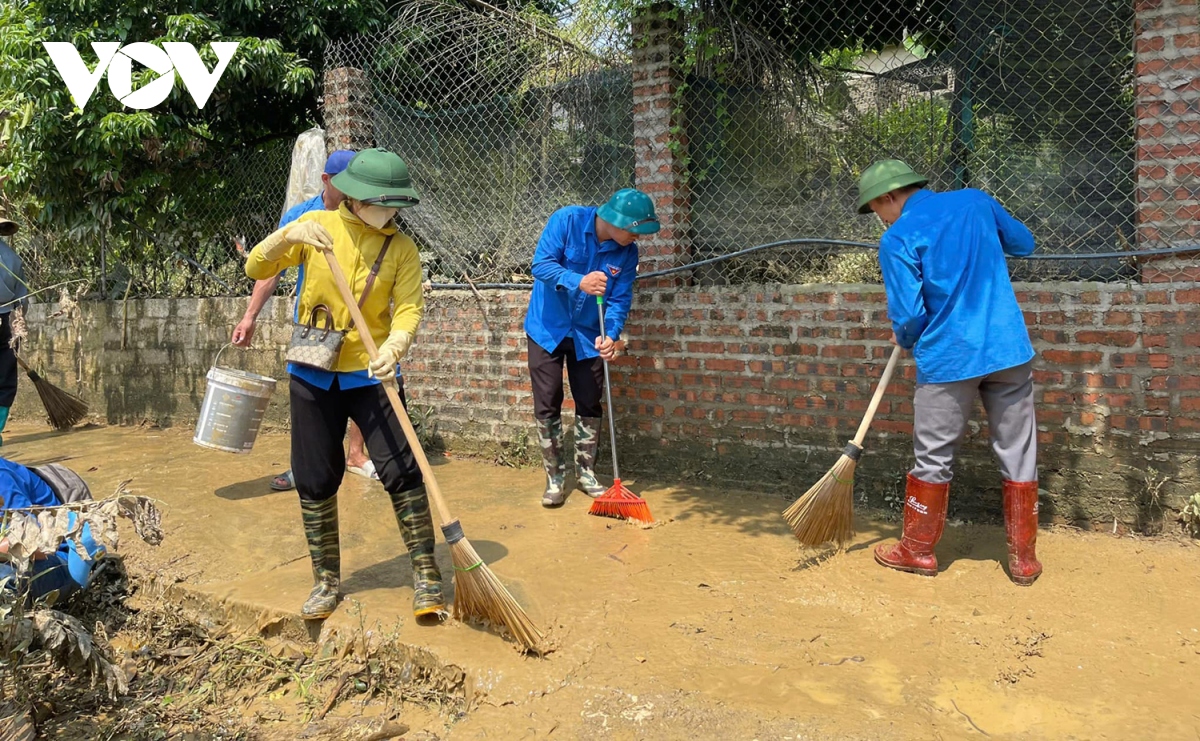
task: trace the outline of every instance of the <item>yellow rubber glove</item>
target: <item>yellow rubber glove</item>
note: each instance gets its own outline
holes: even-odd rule
[[[288,224],[272,233],[256,246],[263,258],[271,261],[279,259],[293,246],[299,244],[308,244],[323,252],[333,248],[333,236],[320,224],[313,221],[296,221]]]
[[[396,366],[407,353],[413,341],[413,334],[404,330],[394,330],[379,348],[377,358],[368,364],[369,375],[381,381],[391,381],[395,376]]]

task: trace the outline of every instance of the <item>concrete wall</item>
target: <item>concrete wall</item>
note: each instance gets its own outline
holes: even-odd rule
[[[755,288],[682,288],[639,291],[627,329],[630,353],[612,368],[624,467],[629,471],[711,486],[720,481],[784,491],[802,490],[826,469],[857,426],[889,350],[884,295],[877,286],[767,286]],[[1036,368],[1043,487],[1053,493],[1045,509],[1053,516],[1084,524],[1146,527],[1200,487],[1200,286],[1194,283],[1144,285],[1067,283],[1019,285],[1020,297],[1038,353]],[[205,374],[244,308],[244,299],[129,301],[127,322],[120,302],[83,305],[79,321],[47,317],[47,306],[31,311],[30,355],[54,381],[74,390],[77,380],[97,415],[112,423],[190,424],[196,419],[205,388]],[[488,450],[530,437],[532,411],[522,325],[528,293],[499,291],[482,294],[446,291],[430,293],[421,335],[404,367],[411,400],[434,407],[438,428],[451,446],[464,451]],[[906,360],[882,405],[859,473],[860,491],[882,506],[897,494],[910,460],[912,360]],[[986,518],[999,514],[999,478],[987,447],[985,424],[971,430],[956,480],[953,510],[960,516]],[[253,351],[227,350],[221,363],[284,379],[282,357],[289,333],[285,301],[276,299],[264,313]],[[267,422],[286,426],[286,383],[281,382]],[[17,417],[39,414],[38,400],[26,383],[15,410]],[[1156,495],[1144,472],[1150,467],[1172,478]]]

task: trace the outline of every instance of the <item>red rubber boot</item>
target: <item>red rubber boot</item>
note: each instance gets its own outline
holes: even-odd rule
[[[942,536],[947,515],[949,483],[935,484],[920,480],[910,474],[907,479],[907,483],[902,537],[899,543],[893,546],[882,544],[875,549],[875,560],[882,566],[926,576],[937,576],[937,563],[934,548]]]
[[[1035,548],[1037,535],[1039,502],[1038,495],[1038,481],[1018,482],[1004,481],[1003,486],[1003,500],[1008,550],[1009,576],[1016,585],[1031,586],[1042,573],[1042,567],[1035,554]]]

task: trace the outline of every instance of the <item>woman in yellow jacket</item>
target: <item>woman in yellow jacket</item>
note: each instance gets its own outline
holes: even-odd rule
[[[440,572],[434,558],[434,531],[423,478],[381,384],[396,381],[403,399],[403,383],[396,366],[411,344],[424,311],[419,257],[412,239],[399,231],[392,219],[398,209],[418,204],[406,164],[399,156],[382,148],[362,151],[330,183],[348,198],[336,211],[312,211],[270,235],[251,251],[245,270],[249,278],[267,279],[294,265],[301,267],[295,317],[307,319],[316,307],[327,307],[336,329],[349,329],[332,372],[289,362],[293,470],[316,583],[301,612],[307,618],[326,618],[336,607],[340,582],[340,559],[337,496],[345,468],[342,440],[349,418],[362,429],[368,453],[391,500],[414,571],[414,612],[418,617],[444,611]],[[323,253],[332,252],[345,273],[379,351],[377,361],[370,361],[359,334],[365,328],[354,326]]]

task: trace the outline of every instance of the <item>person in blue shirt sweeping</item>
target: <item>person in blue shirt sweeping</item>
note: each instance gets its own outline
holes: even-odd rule
[[[878,249],[895,343],[913,352],[917,368],[913,430],[916,463],[907,478],[902,539],[897,545],[880,545],[874,553],[878,564],[927,576],[938,574],[934,548],[943,533],[955,454],[963,438],[975,399],[980,396],[987,415],[992,445],[1003,476],[1003,497],[1010,577],[1017,585],[1030,586],[1043,571],[1035,555],[1038,514],[1037,438],[1031,361],[1035,355],[1008,273],[1005,256],[1027,256],[1036,249],[1032,232],[986,193],[971,188],[937,194],[922,187],[928,181],[899,160],[883,160],[866,169],[859,182],[859,213],[875,212],[887,227]]]
[[[543,507],[559,507],[565,500],[565,465],[561,413],[564,396],[563,368],[565,364],[575,408],[575,459],[578,487],[592,498],[606,491],[596,478],[594,468],[602,419],[603,360],[612,360],[631,304],[638,263],[637,235],[655,234],[660,228],[651,197],[635,189],[621,189],[602,207],[568,206],[557,211],[548,219],[535,252],[531,271],[535,279],[524,327],[528,338],[528,357],[538,434],[547,481],[542,500]],[[604,298],[606,326],[601,330],[596,296]]]

